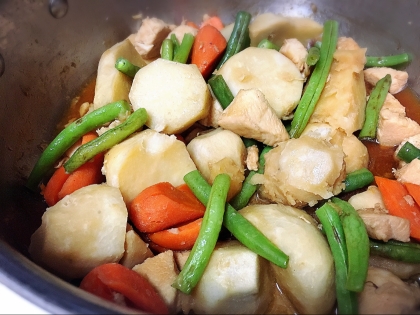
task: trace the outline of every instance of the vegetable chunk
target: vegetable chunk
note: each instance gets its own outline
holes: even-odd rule
[[[118,189],[103,184],[86,186],[65,197],[55,205],[47,209],[42,218],[42,223],[32,236],[29,251],[35,261],[63,277],[70,279],[83,277],[94,268],[105,263],[118,262],[123,255],[126,231],[127,217],[127,210],[121,195]]]
[[[158,59],[138,71],[134,79],[129,95],[130,100],[134,110],[144,107],[149,115],[146,125],[150,128],[159,132],[170,134],[180,133],[188,128],[195,122],[207,116],[211,105],[211,94],[201,74],[196,65],[188,65],[162,59]]]

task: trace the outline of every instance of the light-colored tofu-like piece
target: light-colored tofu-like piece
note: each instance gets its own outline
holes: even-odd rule
[[[347,174],[360,169],[368,167],[369,159],[369,155],[368,151],[366,147],[354,134],[345,136],[342,145],[345,156],[344,160],[346,165],[346,172]]]
[[[251,138],[262,142],[267,145],[275,146],[284,141],[290,139],[289,135],[285,127],[274,111],[270,106],[263,93],[257,89],[250,89],[246,90],[240,90],[232,102],[223,112],[220,116],[218,122],[221,127],[246,138]]]
[[[259,162],[259,152],[258,147],[257,145],[253,145],[249,147],[247,147],[247,154],[246,161],[247,169],[250,170],[257,171],[259,166],[258,160]]]
[[[211,94],[207,85],[196,65],[179,63],[162,59],[157,59],[138,71],[134,79],[129,95],[130,100],[134,110],[141,108],[145,108],[147,112],[148,116],[146,123],[148,127],[159,132],[170,134],[180,133],[190,127],[197,121],[207,116],[211,106]]]
[[[402,183],[410,183],[418,185],[420,185],[420,161],[419,159],[415,159],[408,163],[406,164],[397,170],[393,172],[398,181]]]
[[[187,150],[185,144],[181,141],[177,140],[175,136],[162,134],[150,129],[145,130],[114,146],[105,154],[104,165],[102,171],[106,177],[106,182],[111,186],[119,188],[123,197],[125,202],[128,204],[143,190],[148,187],[159,182],[168,182],[175,186],[181,185],[184,181],[183,178],[187,173],[197,169]],[[171,172],[168,171],[168,165],[171,165]]]
[[[270,278],[268,262],[241,244],[237,241],[231,241],[218,244],[213,252],[203,275],[191,294],[192,298],[191,306],[185,305],[183,310],[185,314],[189,314],[189,306],[195,314],[260,314],[264,312],[273,296],[274,282]]]
[[[280,49],[280,52],[292,61],[297,67],[302,74],[306,77],[310,74],[310,69],[306,62],[307,54],[308,56],[308,51],[302,43],[298,39],[294,38],[288,38],[290,39],[285,39],[283,44]]]
[[[161,295],[169,309],[171,314],[175,314],[181,312],[181,306],[178,297],[178,290],[171,286],[176,279],[179,273],[179,271],[175,262],[173,252],[168,250],[146,260],[142,263],[135,266],[132,269],[149,280],[152,285],[158,292]]]
[[[144,242],[136,232],[132,228],[126,232],[125,243],[125,250],[124,254],[119,263],[130,269],[136,265],[142,263],[146,259],[154,256],[149,248],[148,244]]]
[[[167,24],[163,21],[157,18],[152,17],[152,18],[146,17],[148,18],[143,19],[142,23],[133,40],[135,48],[142,57],[146,59],[151,59],[156,58],[160,56],[160,50],[162,42],[171,31],[171,26]]]
[[[93,104],[94,110],[115,101],[123,100],[130,101],[128,96],[132,83],[132,79],[127,76],[116,69],[115,66],[116,60],[121,57],[125,58],[134,64],[140,67],[145,66],[146,62],[142,58],[136,51],[129,38],[128,38],[116,44],[104,52],[101,57],[98,66]]]
[[[278,118],[288,117],[297,105],[301,97],[304,80],[299,70],[292,61],[279,52],[272,49],[249,47],[234,55],[228,59],[216,73],[222,75],[234,97],[243,89],[258,89],[263,93],[269,104],[274,110]]]
[[[187,147],[189,153],[197,168],[206,180],[211,184],[216,176],[221,173],[225,173],[229,175],[231,179],[230,188],[228,194],[228,200],[238,193],[242,187],[242,183],[245,177],[244,173],[245,169],[246,149],[240,136],[231,131],[218,128],[202,134],[191,140]]]
[[[257,46],[261,40],[267,38],[278,46],[282,45],[284,40],[288,38],[296,38],[304,44],[306,44],[308,40],[316,38],[322,34],[323,26],[312,19],[303,17],[287,17],[270,13],[264,13],[256,16],[249,26],[249,31],[251,42],[251,46]]]
[[[181,44],[182,41],[184,36],[184,35],[188,33],[194,36],[196,36],[198,29],[195,28],[191,26],[185,24],[181,24],[173,29],[167,36],[167,38],[170,38],[173,33]]]
[[[394,94],[398,93],[406,87],[408,79],[408,73],[405,71],[397,70],[392,68],[384,67],[373,67],[364,70],[364,75],[366,83],[367,82],[373,86],[375,86],[377,82],[383,78],[389,73],[392,79],[390,88],[388,93]]]
[[[402,281],[402,280],[388,270],[374,267],[369,267],[367,277],[363,291],[359,295],[359,300],[358,308],[359,314],[414,314],[420,305],[420,288],[416,285],[411,285]]]
[[[29,252],[34,261],[66,279],[73,279],[82,278],[95,267],[107,263],[118,262],[123,255],[127,221],[127,209],[119,190],[104,184],[99,185],[90,185],[82,188],[65,197],[52,207],[48,208],[42,217],[42,223],[32,236],[29,248]]]
[[[329,246],[325,238],[318,228],[313,218],[303,210],[279,204],[271,204],[269,205],[254,205],[243,208],[239,212],[255,226],[271,241],[289,256],[288,267],[284,269],[271,264],[279,287],[289,297],[300,314],[329,314],[335,302],[335,273],[333,260]]]
[[[356,210],[371,209],[375,209],[384,213],[389,213],[386,209],[383,201],[382,196],[377,186],[371,185],[363,192],[354,195],[350,197],[348,201]]]
[[[386,146],[395,146],[400,144],[405,139],[420,133],[420,125],[416,122],[406,116],[405,108],[395,97],[388,93],[379,114],[377,133],[377,139],[380,144]]]
[[[340,37],[338,43],[329,75],[329,77],[309,122],[324,122],[328,123],[335,128],[341,128],[349,135],[362,128],[365,119],[366,93],[363,71],[366,59],[365,55],[366,49],[358,47],[357,43],[353,39],[349,38]]]

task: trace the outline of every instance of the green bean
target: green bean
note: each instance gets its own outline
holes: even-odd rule
[[[134,78],[135,75],[139,70],[141,68],[133,64],[125,58],[121,58],[123,57],[119,58],[118,58],[115,64],[115,68],[121,72],[132,78]]]
[[[345,237],[348,256],[348,271],[346,284],[346,288],[351,291],[360,292],[363,290],[367,275],[369,262],[369,239],[364,222],[363,221],[357,212],[349,203],[338,198],[332,198],[332,202],[338,206],[341,211],[340,215]]]
[[[143,126],[146,122],[148,117],[146,110],[144,108],[140,108],[135,111],[121,124],[107,131],[95,139],[84,144],[77,149],[68,160],[64,163],[64,167],[67,173],[71,173],[79,167],[91,159],[96,155],[109,149],[123,140]]]
[[[254,139],[242,137],[241,138],[246,148],[250,147],[254,145],[258,146],[258,141]]]
[[[58,134],[43,152],[33,169],[28,178],[26,186],[34,191],[42,179],[64,153],[69,148],[86,133],[95,129],[110,121],[128,114],[131,110],[130,104],[125,101],[120,101],[108,104],[91,112],[71,123]]]
[[[222,75],[215,75],[209,79],[208,82],[214,95],[219,102],[222,108],[225,109],[229,106],[232,101],[233,101],[234,97],[229,88]]]
[[[171,34],[170,38],[173,44],[173,54],[174,56],[177,52],[179,48],[180,44],[178,40],[178,39],[175,34]]]
[[[408,242],[399,242],[394,240],[390,240],[387,242],[377,241],[370,239],[370,252],[371,254],[404,262],[411,263],[420,264],[420,244],[416,243]]]
[[[333,20],[327,20],[324,24],[324,32],[322,40],[322,45],[320,51],[320,59],[316,64],[307,84],[306,88],[294,114],[294,117],[291,124],[290,136],[293,138],[298,138],[305,128],[313,112],[326,83],[333,59],[333,55],[336,49],[338,37],[338,22]]]
[[[417,159],[420,158],[420,149],[415,146],[411,143],[407,141],[404,144],[400,149],[397,154],[397,157],[408,163],[417,158]]]
[[[344,182],[345,183],[345,187],[344,192],[350,192],[360,188],[362,188],[368,185],[373,182],[374,178],[373,174],[366,168],[363,168],[352,172],[348,174],[347,175]]]
[[[411,62],[412,58],[411,54],[405,53],[400,53],[402,54],[398,54],[389,56],[382,56],[378,57],[374,56],[367,56],[366,59],[365,67],[394,67],[403,65],[408,63]]]
[[[265,154],[273,148],[270,146],[266,146],[261,152],[259,158],[259,166],[257,171],[250,171],[244,181],[240,192],[231,199],[230,202],[231,206],[237,210],[239,210],[246,206],[249,202],[249,201],[256,191],[260,185],[251,184],[250,182],[252,178],[256,173],[261,174],[264,172],[265,160]]]
[[[308,54],[306,58],[306,63],[310,66],[314,66],[318,61],[320,57],[320,48],[314,46],[309,49]]]
[[[280,49],[280,47],[269,40],[268,39],[265,39],[261,40],[257,47],[262,48],[271,49],[275,49],[273,50],[279,51]]]
[[[195,287],[204,272],[213,251],[216,245],[222,225],[226,202],[226,200],[230,185],[230,177],[226,174],[218,174],[215,178],[210,194],[206,209],[198,236],[185,264],[172,286],[187,294],[190,294],[191,290]]]
[[[289,257],[283,252],[252,224],[229,204],[227,204],[223,220],[223,224],[232,234],[238,241],[255,253],[268,260],[281,268],[287,268]],[[184,177],[184,181],[203,204],[207,204],[209,198],[211,187],[197,169],[188,173]]]
[[[346,242],[343,227],[339,215],[335,209],[334,205],[330,202],[327,202],[315,212],[321,223],[331,249],[335,267],[336,290],[336,294],[338,309],[338,314],[357,314],[358,310],[357,295],[354,291],[350,291],[346,288],[347,276],[348,273],[347,268],[347,253]]]
[[[377,126],[379,118],[379,114],[389,90],[391,83],[391,77],[388,73],[386,76],[377,82],[370,95],[368,101],[366,105],[366,109],[365,120],[362,128],[359,134],[359,139],[364,140],[372,140],[376,139]]]
[[[216,68],[219,69],[230,57],[246,48],[250,46],[249,28],[249,24],[251,20],[251,14],[247,12],[243,11],[239,11],[236,16],[233,30],[229,39],[227,45],[225,52]]]
[[[172,61],[173,59],[174,52],[173,41],[170,39],[164,39],[162,43],[161,52],[161,58],[163,59]]]
[[[184,33],[183,39],[174,56],[173,57],[173,61],[180,63],[184,63],[185,64],[188,60],[194,41],[195,37],[191,34],[190,33],[186,33],[185,35]]]

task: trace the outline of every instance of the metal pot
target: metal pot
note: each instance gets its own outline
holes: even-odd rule
[[[420,58],[420,21],[417,16],[420,11],[420,1],[383,0],[379,2],[358,0],[348,1],[316,0],[255,1],[223,0],[204,1],[182,0],[165,1],[161,0],[148,1],[78,0],[2,0],[0,4],[0,168],[0,281],[24,297],[51,313],[128,313],[127,309],[121,308],[91,296],[42,269],[30,261],[27,252],[30,236],[40,224],[40,218],[46,207],[40,195],[26,190],[23,184],[42,150],[42,145],[51,140],[56,131],[56,125],[64,115],[72,98],[76,96],[84,84],[94,77],[99,59],[103,51],[137,30],[140,22],[132,17],[140,12],[145,16],[156,16],[168,22],[179,23],[183,17],[199,21],[204,13],[217,14],[225,21],[233,21],[237,10],[245,10],[253,14],[266,11],[296,16],[309,16],[320,22],[330,18],[340,21],[340,35],[354,37],[362,47],[368,47],[368,55],[385,55],[406,52],[413,53],[414,60],[407,69],[410,75],[409,86],[420,95]]]

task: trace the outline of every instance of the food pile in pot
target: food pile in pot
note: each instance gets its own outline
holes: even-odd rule
[[[328,20],[321,24],[307,18],[288,17],[267,13],[252,17],[248,12],[239,11],[233,23],[227,25],[217,16],[205,15],[202,21],[185,20],[179,25],[172,25],[154,17],[143,17],[138,31],[105,51],[100,59],[92,98],[78,106],[77,111],[43,152],[28,178],[27,186],[35,191],[39,189],[47,205],[41,225],[32,235],[29,252],[35,262],[86,291],[118,304],[153,313],[187,314],[192,313],[223,314],[412,313],[420,309],[420,227],[420,124],[406,114],[406,103],[400,101],[409,91],[404,67],[410,60],[410,54],[370,56],[357,38],[341,37],[337,20]],[[382,160],[393,160],[394,167],[374,168]]]

